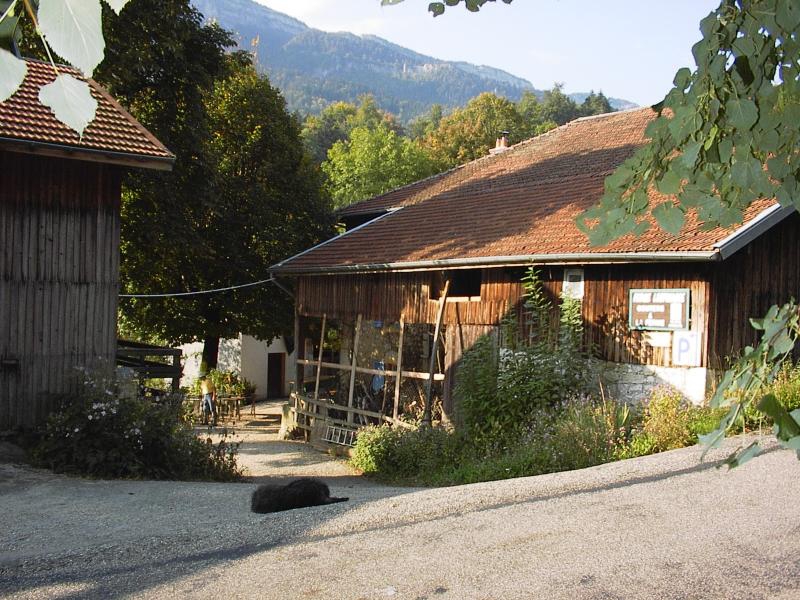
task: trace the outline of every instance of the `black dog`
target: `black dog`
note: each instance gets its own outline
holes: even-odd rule
[[[270,484],[263,484],[254,491],[251,500],[251,511],[258,513],[267,513],[328,504],[346,501],[350,498],[331,497],[329,487],[322,481],[310,478],[301,478],[284,485]]]

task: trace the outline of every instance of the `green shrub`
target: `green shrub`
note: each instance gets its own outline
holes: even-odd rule
[[[255,385],[251,382],[234,371],[221,371],[213,369],[207,372],[207,376],[214,384],[218,395],[236,397],[234,396],[247,397],[252,396],[255,392]],[[191,385],[188,393],[193,396],[200,396],[200,379],[198,378]]]
[[[639,430],[635,430],[631,435],[627,444],[620,449],[618,456],[621,459],[634,458],[647,455],[652,454],[658,451],[656,445],[655,439],[649,433]]]
[[[235,480],[241,476],[236,461],[238,445],[223,440],[216,444],[198,439],[191,428],[180,419],[181,401],[168,401],[158,404],[145,399],[121,395],[119,382],[112,376],[87,372],[79,392],[63,399],[61,409],[50,416],[32,453],[38,463],[55,471],[99,477],[170,479]]]
[[[553,434],[551,444],[553,451],[553,461],[552,470],[557,471],[577,469],[608,462],[617,458],[626,444],[632,424],[631,413],[627,405],[604,399],[598,400],[588,396],[572,398],[564,407],[554,422]]]
[[[692,443],[696,443],[700,435],[705,435],[715,430],[718,425],[720,420],[728,410],[724,409],[714,409],[704,406],[698,407],[689,407],[688,429]]]
[[[684,397],[678,392],[672,389],[663,387],[654,389],[644,409],[643,429],[652,439],[656,451],[662,451],[685,447],[693,441],[689,430],[690,414],[690,408]]]
[[[391,428],[387,426],[361,428],[359,432],[350,464],[367,475],[371,475],[383,480],[411,484],[429,484],[433,481],[442,481],[448,479],[442,475],[452,469],[453,465],[458,464],[466,446],[462,435],[439,428],[421,428],[417,429]]]

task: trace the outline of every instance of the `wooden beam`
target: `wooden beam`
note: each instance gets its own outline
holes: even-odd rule
[[[397,372],[396,370],[377,369],[357,366],[355,371],[358,373],[387,376],[395,376]],[[425,380],[429,380],[429,373],[425,372],[409,371],[402,370],[402,377]],[[347,364],[333,363],[323,361],[320,363],[322,367],[344,371],[348,371],[352,370],[352,366]],[[304,365],[318,365],[317,361],[300,359],[297,364]],[[445,377],[445,373],[434,373],[433,377],[434,381],[442,381]]]
[[[321,328],[320,341],[317,364],[314,396],[315,401],[319,399],[319,391],[322,362],[323,350],[326,326],[326,313],[323,313]]]
[[[450,284],[450,280],[446,279],[443,291],[440,298],[430,359],[429,374],[426,389],[426,398],[422,421],[422,426],[430,426],[432,423],[432,409],[431,404],[432,400],[433,374],[438,354],[438,343],[444,311],[446,304]]]
[[[348,397],[348,408],[353,409],[354,392],[357,362],[357,354],[360,336],[362,319],[362,315],[359,313],[356,321],[353,346],[352,351],[351,372],[350,377]],[[353,413],[348,411],[348,422],[353,423]]]
[[[403,351],[404,331],[405,323],[403,314],[401,314],[400,321],[400,326],[398,350],[396,365],[396,375],[394,395],[393,418],[396,422],[399,416],[399,411],[400,393],[402,373],[402,363]]]

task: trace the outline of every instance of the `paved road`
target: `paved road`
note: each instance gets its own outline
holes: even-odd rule
[[[699,449],[691,448],[574,472],[433,490],[353,485],[348,477],[329,479],[334,495],[351,495],[351,502],[269,515],[250,514],[246,507],[253,485],[149,482],[99,482],[55,477],[6,465],[0,471],[0,591],[10,598],[170,597],[300,599],[464,599],[757,598],[800,599],[800,464],[792,453],[778,449],[730,473],[699,461]]]

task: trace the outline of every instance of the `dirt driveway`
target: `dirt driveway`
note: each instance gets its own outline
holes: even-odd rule
[[[701,464],[697,447],[570,472],[439,489],[388,488],[361,482],[344,466],[294,443],[273,443],[268,451],[255,451],[268,438],[252,439],[243,444],[243,462],[259,478],[270,468],[275,475],[319,474],[320,463],[335,495],[351,496],[350,502],[268,515],[250,514],[248,503],[256,483],[228,484],[136,481],[98,481],[61,477],[10,464],[0,465],[0,592],[10,598],[152,598],[381,599],[553,599],[584,600],[605,598],[792,599],[800,597],[800,464],[792,452],[776,449],[735,471],[713,468],[726,449]]]

